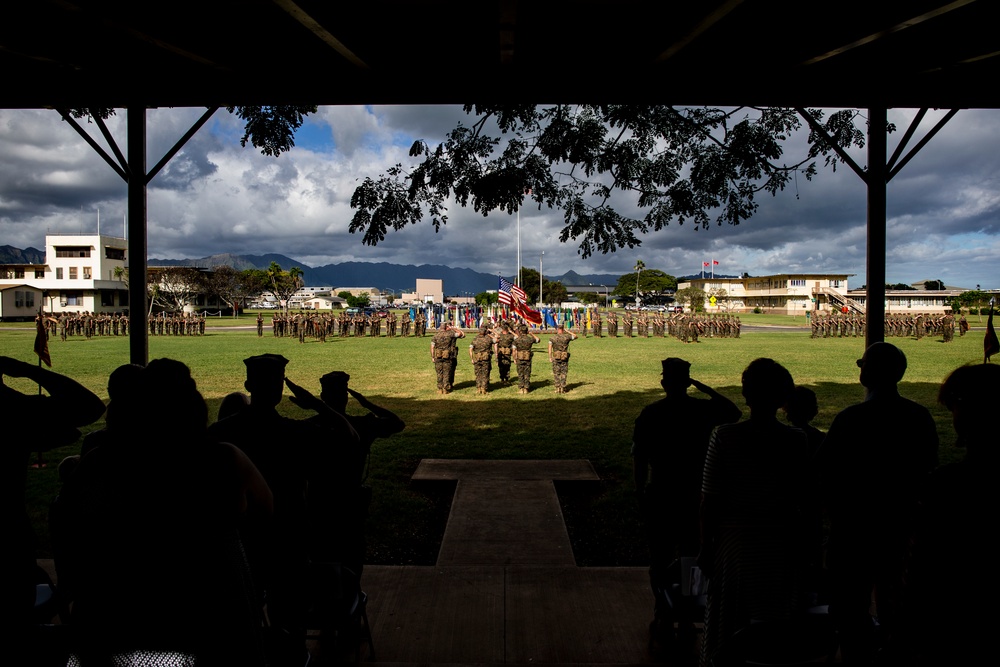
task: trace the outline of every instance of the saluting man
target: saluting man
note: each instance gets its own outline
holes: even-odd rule
[[[568,371],[569,355],[569,344],[578,337],[574,333],[566,331],[564,323],[560,322],[557,327],[557,333],[548,340],[548,358],[552,364],[555,386],[555,393],[561,394],[566,393],[565,389]]]

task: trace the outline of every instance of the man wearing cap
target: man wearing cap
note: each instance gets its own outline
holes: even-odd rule
[[[266,480],[274,498],[274,520],[265,528],[245,535],[248,554],[255,576],[260,578],[267,595],[269,619],[275,627],[287,629],[292,637],[302,636],[310,590],[309,571],[309,546],[315,531],[321,531],[326,527],[310,525],[309,516],[333,501],[332,490],[344,482],[345,468],[337,464],[336,447],[331,447],[329,431],[307,421],[284,417],[276,409],[282,398],[287,359],[281,355],[265,354],[246,358],[246,380],[244,385],[250,396],[250,403],[245,410],[212,425],[208,432],[219,441],[232,443],[247,455]],[[340,446],[357,448],[357,435],[345,421]],[[302,407],[333,412],[316,397],[310,402],[296,394],[297,401]],[[289,382],[294,393],[298,387]]]
[[[285,380],[295,395],[292,401],[319,412],[310,421],[330,431],[338,465],[349,473],[333,491],[332,513],[315,518],[330,528],[314,546],[314,560],[318,557],[327,562],[340,562],[358,574],[362,573],[366,546],[364,530],[371,498],[371,489],[364,485],[367,475],[366,467],[373,442],[379,438],[386,438],[403,430],[406,424],[394,413],[371,402],[358,392],[348,387],[350,375],[342,371],[331,371],[320,378],[321,390],[320,399],[330,411],[319,410],[309,392],[290,381]],[[369,412],[365,415],[350,415],[346,413],[349,396],[353,396],[361,406]],[[358,435],[358,442],[342,437],[345,419]]]
[[[489,327],[484,325],[479,330],[478,334],[471,342],[469,348],[470,357],[472,361],[475,375],[477,394],[484,395],[488,392],[490,375],[492,367],[492,357],[496,349],[496,341],[490,334]]]
[[[564,394],[568,372],[568,365],[570,356],[569,349],[570,343],[578,337],[574,333],[566,331],[564,322],[560,322],[557,326],[557,332],[548,340],[548,357],[553,370],[555,393]]]
[[[514,356],[518,374],[519,394],[528,394],[530,389],[531,363],[533,353],[532,348],[533,344],[540,342],[539,336],[529,333],[527,325],[522,323],[518,329],[519,334],[514,341]]]
[[[338,415],[342,416],[354,429],[358,436],[360,457],[350,462],[357,475],[358,484],[364,482],[366,461],[372,445],[376,439],[386,438],[405,429],[405,423],[393,412],[371,402],[364,396],[348,386],[350,375],[342,371],[332,371],[320,377],[321,389],[320,399]],[[346,412],[349,396],[353,396],[361,407],[369,412],[365,415],[348,415]],[[329,416],[322,413],[311,419],[324,424],[330,424]]]
[[[454,382],[454,376],[458,357],[457,339],[465,336],[464,332],[460,329],[452,327],[448,322],[444,322],[439,330],[432,339],[430,347],[431,356],[434,363],[437,380],[437,393],[443,395],[451,393]]]
[[[817,455],[823,500],[831,520],[827,562],[832,582],[830,611],[842,633],[845,660],[862,661],[871,658],[878,649],[870,608],[874,593],[881,637],[891,637],[899,614],[899,588],[910,523],[919,489],[937,464],[938,438],[934,420],[926,408],[900,395],[897,386],[907,368],[906,356],[896,346],[881,341],[871,344],[858,362],[861,384],[868,392],[865,401],[842,410],[835,418]]]
[[[700,543],[699,520],[702,474],[710,436],[715,426],[738,421],[742,412],[733,402],[710,387],[690,377],[690,362],[679,358],[663,359],[661,386],[667,394],[664,398],[645,407],[635,421],[632,448],[635,490],[642,514],[650,553],[650,583],[654,597],[654,619],[650,627],[652,638],[665,644],[673,638],[675,618],[665,593],[671,585],[680,581],[679,557],[697,556]],[[696,398],[687,393],[690,386],[706,396],[708,400]]]

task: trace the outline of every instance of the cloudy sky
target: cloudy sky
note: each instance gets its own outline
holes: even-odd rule
[[[391,233],[376,248],[362,245],[361,236],[348,233],[351,194],[360,180],[398,162],[409,163],[406,153],[414,138],[436,141],[465,116],[460,107],[402,106],[394,107],[324,107],[297,134],[297,147],[275,160],[238,144],[242,129],[237,120],[221,110],[151,184],[148,196],[150,257],[195,258],[225,252],[244,254],[281,253],[310,266],[349,261],[438,264],[511,274],[516,270],[516,217],[501,213],[487,217],[452,205],[447,226],[436,235],[429,222]],[[645,236],[641,247],[580,259],[576,244],[558,242],[562,213],[528,206],[520,215],[522,264],[536,267],[544,250],[544,273],[629,273],[637,260],[675,275],[692,274],[714,258],[718,273],[823,272],[857,274],[849,280],[853,288],[865,283],[865,187],[848,167],[825,169],[811,183],[800,178],[776,198],[762,194],[758,213],[745,224],[695,230],[689,223]],[[960,287],[1000,288],[1000,111],[962,110],[889,184],[887,278],[890,283],[935,279]],[[0,110],[0,245],[43,248],[46,232],[96,232],[99,210],[103,234],[122,234],[126,185],[54,111]],[[200,109],[166,109],[149,111],[148,165],[152,166],[200,114]],[[900,131],[889,136],[890,153],[914,112],[905,110],[889,112]],[[109,124],[124,146],[124,113]],[[943,113],[932,111],[917,134],[918,139]],[[794,139],[786,154],[796,156]]]

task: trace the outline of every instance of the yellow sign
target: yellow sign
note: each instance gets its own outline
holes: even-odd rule
[[[717,299],[714,295],[710,297],[710,302],[712,306],[715,306],[717,302]]]

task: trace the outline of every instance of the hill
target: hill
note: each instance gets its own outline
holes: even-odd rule
[[[200,258],[170,259],[148,258],[148,266],[189,266],[205,268],[228,266],[241,270],[253,268],[267,269],[273,261],[286,270],[296,266],[303,270],[305,285],[315,287],[373,287],[383,290],[398,292],[414,290],[417,279],[439,279],[443,281],[445,293],[450,296],[478,293],[497,289],[499,276],[470,269],[428,264],[418,265],[403,265],[381,262],[348,262],[313,267],[282,254],[244,255],[222,253]],[[41,264],[45,262],[44,252],[34,248],[19,249],[11,246],[0,246],[0,264]],[[561,282],[565,285],[616,285],[618,275],[602,274],[578,274],[574,270],[560,276],[546,275],[546,279]]]
[[[0,264],[43,264],[45,260],[44,251],[31,247],[23,249],[16,248],[8,245],[0,246]]]
[[[414,289],[417,279],[442,279],[447,295],[461,295],[466,292],[474,294],[498,288],[498,277],[494,274],[483,273],[466,268],[456,268],[443,265],[403,265],[381,262],[348,262],[312,267],[286,256],[277,254],[249,255],[219,254],[197,259],[165,260],[152,258],[148,260],[150,266],[195,266],[209,268],[222,265],[232,266],[240,270],[251,268],[267,269],[273,261],[286,270],[292,267],[303,269],[305,285],[319,287],[375,287],[381,290],[400,292]],[[583,275],[571,271],[561,276],[545,276],[550,280],[560,281],[564,284],[617,284],[618,275],[594,274]]]

